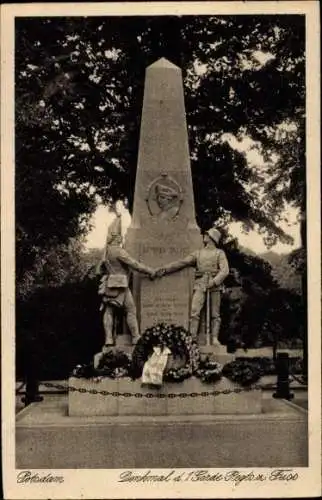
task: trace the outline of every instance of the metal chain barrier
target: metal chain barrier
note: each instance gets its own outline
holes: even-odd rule
[[[25,386],[26,385],[25,381],[24,381],[20,383],[19,387],[16,388],[16,394],[19,394],[21,391]]]
[[[185,398],[189,397],[193,398],[198,397],[214,397],[223,394],[227,395],[230,394],[235,394],[243,392],[249,392],[255,390],[261,390],[262,388],[260,385],[256,384],[249,387],[244,387],[232,389],[219,390],[185,393],[184,392],[178,393],[147,393],[143,394],[138,392],[134,393],[128,392],[110,391],[94,389],[77,388],[77,387],[60,384],[56,384],[49,382],[41,382],[45,387],[74,392],[87,393],[97,395],[128,398],[132,397],[139,398],[146,398],[150,399],[152,398],[163,399],[167,398],[171,399],[178,398]]]
[[[304,377],[303,375],[302,378],[301,378],[296,375],[291,371],[290,371],[289,375],[291,378],[291,380],[293,380],[297,382],[301,385],[307,386],[307,382]]]

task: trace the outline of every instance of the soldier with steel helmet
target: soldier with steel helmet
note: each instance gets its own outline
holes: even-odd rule
[[[207,329],[211,336],[212,344],[217,346],[221,320],[220,315],[220,308],[222,284],[229,273],[229,267],[225,252],[217,247],[221,237],[221,233],[214,227],[206,232],[204,236],[204,248],[194,252],[185,258],[169,264],[159,269],[156,274],[158,277],[175,272],[189,266],[195,267],[196,271],[191,308],[190,319],[190,332],[196,340],[200,321],[200,315],[204,306],[207,305]]]

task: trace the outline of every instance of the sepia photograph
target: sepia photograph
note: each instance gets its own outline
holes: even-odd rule
[[[9,499],[32,498],[172,498],[287,497],[319,495],[321,481],[320,384],[321,360],[320,295],[319,88],[319,9],[318,2],[269,2],[171,2],[5,6],[2,17],[4,47],[2,107],[2,322],[3,388],[6,410],[3,427],[3,476]]]

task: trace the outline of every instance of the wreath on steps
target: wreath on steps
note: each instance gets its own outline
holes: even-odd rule
[[[134,349],[132,356],[132,367],[131,371],[133,379],[141,377],[144,365],[153,352],[154,347],[168,348],[171,352],[164,373],[164,381],[173,382],[180,382],[189,377],[198,370],[200,362],[200,356],[197,343],[193,340],[191,334],[183,327],[172,324],[168,325],[160,323],[145,330],[138,341]]]
[[[153,352],[153,348],[158,346],[162,348],[167,347],[171,352],[168,358],[167,364],[163,376],[163,382],[180,382],[194,375],[200,379],[205,383],[214,383],[222,377],[223,373],[223,368],[211,355],[202,360],[200,354],[197,343],[192,337],[188,330],[183,327],[172,324],[168,325],[160,323],[145,330],[138,341],[131,356],[121,351],[113,351],[112,349],[103,355],[97,368],[94,368],[93,363],[86,365],[78,365],[73,371],[73,376],[81,378],[92,378],[98,381],[103,377],[113,378],[130,377],[134,380],[140,378],[142,375],[144,365]],[[226,376],[225,369],[224,369],[225,376],[232,377],[228,369]]]

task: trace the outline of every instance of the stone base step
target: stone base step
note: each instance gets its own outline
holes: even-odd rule
[[[69,381],[69,386],[84,391],[73,390],[69,392],[68,415],[73,416],[101,416],[124,415],[195,415],[200,414],[204,415],[227,414],[260,414],[262,410],[262,399],[261,390],[254,390],[242,392],[233,392],[241,387],[224,378],[217,382],[210,384],[202,383],[199,379],[192,377],[179,383],[164,383],[162,388],[146,387],[142,386],[140,380],[133,381],[128,378],[113,379],[103,378],[99,383],[89,379],[71,377]],[[199,394],[215,390],[228,392],[215,396]],[[94,394],[90,391],[102,391],[115,392],[115,395]],[[179,397],[169,397],[169,394],[179,394],[183,395]],[[146,397],[147,393],[162,397]],[[117,392],[129,395],[116,395]]]
[[[210,357],[215,360],[222,365],[224,365],[227,363],[234,361],[236,357],[234,353],[227,353],[227,351],[226,346],[220,345],[216,346],[212,345],[201,345],[200,344],[199,349],[201,356],[202,360],[203,359],[209,356]]]
[[[219,415],[159,416],[71,417],[67,416],[67,397],[52,396],[47,398],[41,403],[32,403],[17,416],[16,431],[16,469],[60,469],[161,468],[187,468],[286,467],[308,467],[307,416],[279,400],[270,399],[271,412],[258,415]]]

